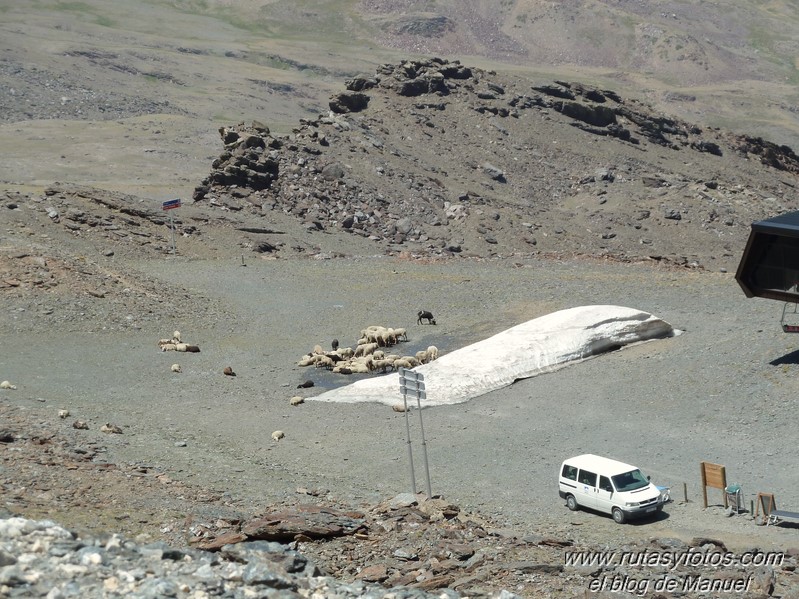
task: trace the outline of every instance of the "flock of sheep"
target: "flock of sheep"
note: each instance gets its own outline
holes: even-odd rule
[[[328,369],[335,373],[348,374],[364,374],[378,371],[383,373],[401,368],[411,368],[437,359],[439,352],[435,346],[430,346],[425,350],[420,350],[414,355],[402,355],[388,352],[387,349],[403,341],[407,341],[407,333],[405,328],[394,328],[377,325],[371,325],[361,331],[355,348],[347,347],[339,347],[338,341],[333,339],[331,351],[324,350],[320,345],[316,345],[311,352],[303,356],[298,362],[298,366],[312,366]]]
[[[182,342],[180,332],[176,330],[173,334],[172,338],[166,338],[158,340],[158,347],[163,351],[172,351],[198,353],[200,350],[198,346]]]

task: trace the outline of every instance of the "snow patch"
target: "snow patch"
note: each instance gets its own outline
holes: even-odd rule
[[[416,367],[414,371],[424,375],[426,397],[425,406],[458,404],[509,385],[518,380],[549,372],[607,351],[621,348],[634,343],[673,336],[678,333],[670,324],[646,312],[626,307],[607,305],[591,305],[558,311],[515,326],[484,340],[444,355],[433,362]],[[347,386],[325,392],[308,400],[348,403],[377,402],[392,406],[401,402],[398,372],[387,375],[358,381]]]

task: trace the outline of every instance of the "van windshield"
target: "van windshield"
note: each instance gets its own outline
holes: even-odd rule
[[[645,487],[649,485],[649,482],[639,469],[637,469],[629,472],[617,475],[611,477],[615,488],[619,492],[624,492],[637,490]]]

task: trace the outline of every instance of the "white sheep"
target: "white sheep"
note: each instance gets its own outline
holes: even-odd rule
[[[355,350],[354,353],[355,356],[365,356],[370,354],[379,347],[377,343],[365,343],[367,344],[358,345]]]
[[[320,355],[325,353],[326,352],[322,349],[321,345],[317,344],[318,345],[315,345],[312,351],[312,354],[316,355]]]
[[[421,350],[416,352],[415,357],[419,362],[423,364],[428,362],[429,358],[428,356],[428,352],[425,350]]]
[[[182,352],[187,352],[188,350],[188,344],[186,343],[179,343],[175,344],[175,351]]]
[[[402,359],[404,359],[408,361],[408,362],[412,364],[412,368],[420,365],[420,361],[414,356],[402,356]]]
[[[173,333],[172,342],[175,343],[180,343],[181,341],[181,335],[180,331],[176,330]]]
[[[285,437],[285,435],[284,431],[280,430],[275,430],[271,435],[272,440],[277,442],[278,441],[279,441]]]
[[[398,358],[393,361],[392,365],[395,371],[400,368],[404,368],[409,369],[413,368],[411,362],[405,358]]]
[[[364,336],[368,342],[372,343],[376,343],[380,344],[382,340],[386,330],[384,327],[380,327],[367,331]]]
[[[379,343],[384,346],[391,346],[396,344],[396,336],[394,333],[393,329],[389,328],[384,331],[382,331],[379,337]]]
[[[59,418],[63,419],[67,418],[70,414],[69,410],[63,409],[62,409],[58,411],[58,414]]]
[[[0,382],[0,389],[5,389],[14,390],[18,388],[7,380],[3,380],[5,381]]]
[[[161,351],[165,352],[168,351],[176,351],[177,345],[173,343],[168,343],[161,345]]]
[[[426,351],[428,361],[433,361],[437,359],[439,355],[439,351],[437,347],[435,346],[429,346]]]
[[[300,396],[294,396],[290,398],[290,405],[295,406],[299,405],[304,403],[304,398]]]
[[[171,370],[172,372],[179,373],[181,372],[181,366],[177,363],[173,364],[172,363]]]
[[[297,362],[297,366],[304,367],[308,366],[314,363],[314,361],[311,356],[305,355]]]
[[[320,355],[315,362],[315,367],[319,368],[322,367],[329,369],[333,368],[335,364],[332,358],[331,358],[326,355]]]
[[[375,350],[372,354],[373,359],[377,360],[381,360],[385,358],[385,352],[382,350]]]
[[[373,366],[373,370],[379,369],[383,372],[387,372],[385,371],[393,366],[393,360],[383,359],[377,359],[372,362]]]
[[[405,328],[397,328],[393,330],[396,339],[399,340],[407,341],[407,332]]]
[[[360,337],[365,337],[371,332],[385,328],[381,325],[370,325],[360,331]]]

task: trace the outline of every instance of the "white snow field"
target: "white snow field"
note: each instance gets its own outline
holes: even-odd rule
[[[437,360],[412,369],[423,375],[426,395],[424,406],[458,404],[509,385],[518,380],[549,372],[602,353],[635,343],[674,336],[677,332],[670,324],[646,312],[626,307],[610,305],[589,305],[558,311],[520,324],[481,341],[441,356]],[[377,402],[392,406],[402,402],[398,372],[359,381],[306,399],[318,401],[350,403],[361,402]]]

